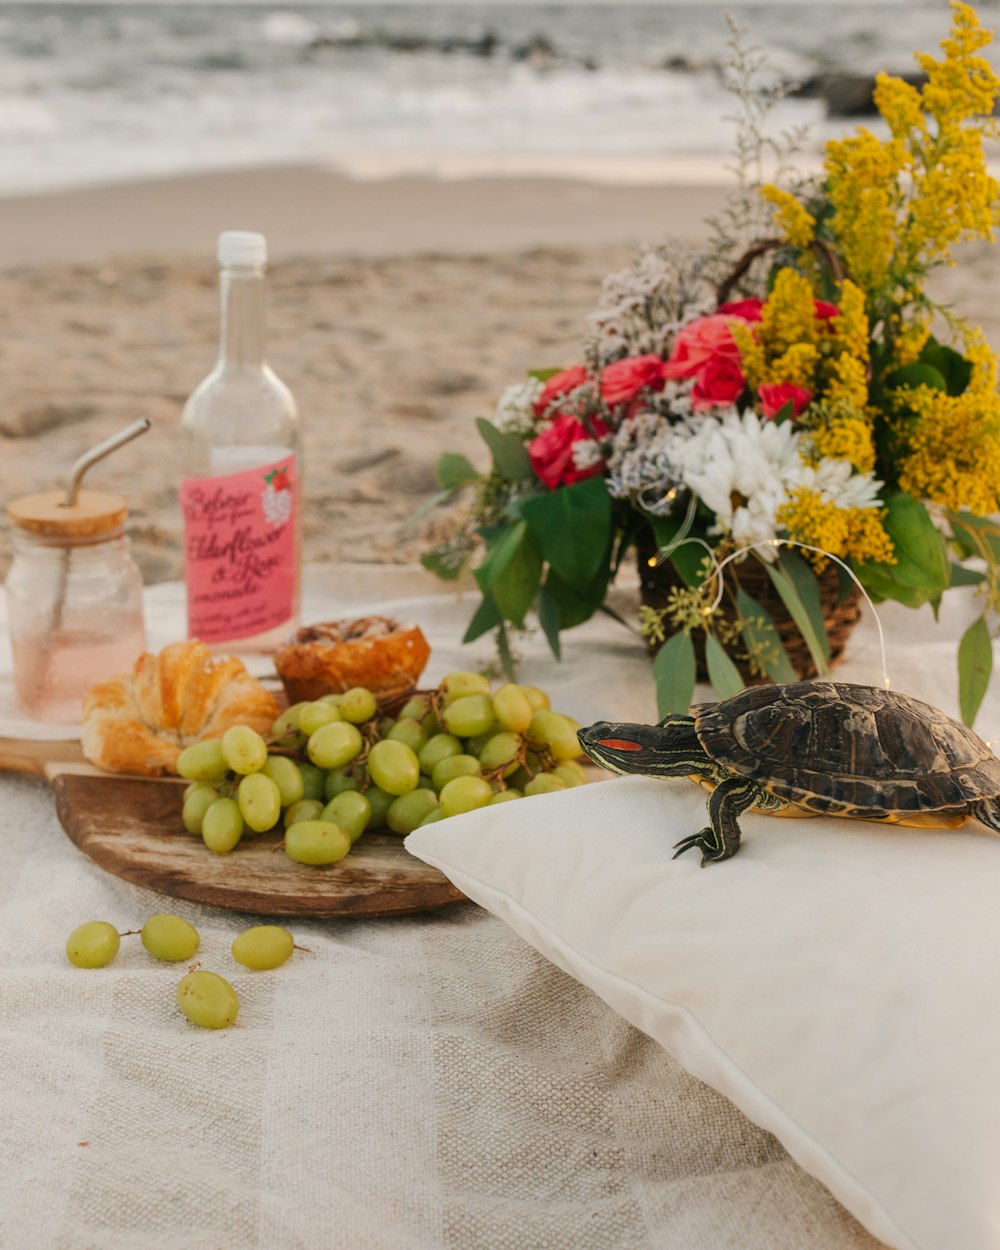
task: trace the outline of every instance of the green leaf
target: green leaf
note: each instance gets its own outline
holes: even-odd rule
[[[541,368],[528,370],[527,375],[529,377],[535,379],[544,383],[560,373],[565,371],[564,368],[555,367],[557,368]]]
[[[944,381],[947,392],[951,397],[963,394],[971,381],[973,366],[971,362],[954,349],[930,339],[921,352],[919,360],[938,372]]]
[[[523,626],[525,614],[535,598],[540,582],[542,570],[542,560],[525,520],[520,520],[504,531],[492,544],[483,562],[474,572],[482,592],[489,591],[505,619],[511,621],[519,628]]]
[[[706,631],[706,662],[709,679],[720,699],[725,699],[745,688],[745,683],[737,667],[712,631]]]
[[[963,722],[971,728],[990,681],[993,661],[992,643],[986,621],[984,616],[979,618],[967,629],[960,642],[958,651],[959,699]]]
[[[744,623],[742,632],[750,651],[771,680],[779,683],[796,681],[797,677],[775,627],[772,616],[751,596],[739,587],[737,593],[738,610]]]
[[[598,575],[588,586],[576,586],[564,581],[550,568],[546,578],[545,588],[559,609],[560,629],[571,629],[590,619],[602,604],[607,587],[607,570],[599,570]]]
[[[432,497],[419,506],[404,522],[404,526],[409,527],[421,520],[433,510],[451,499],[455,491],[449,488],[435,493]]]
[[[943,537],[933,524],[924,506],[908,494],[896,494],[886,501],[885,529],[894,543],[896,564],[877,564],[870,562],[855,561],[855,570],[870,595],[879,600],[894,599],[912,608],[932,601],[949,587],[951,576],[947,547]]]
[[[829,674],[829,644],[820,599],[818,582],[810,567],[794,553],[784,551],[774,564],[764,564],[772,582],[806,643],[820,676]]]
[[[515,666],[510,646],[508,634],[505,626],[501,623],[497,632],[497,645],[502,669],[509,682],[514,682],[516,678]]]
[[[436,475],[440,486],[446,491],[450,491],[478,480],[479,475],[474,467],[467,457],[454,453],[444,453],[439,458],[436,468]]]
[[[521,437],[517,433],[500,431],[487,420],[480,418],[476,422],[476,426],[491,452],[496,469],[506,479],[513,482],[525,480],[533,476],[529,453]]]
[[[681,631],[668,639],[658,651],[653,662],[653,672],[656,684],[658,713],[661,718],[671,712],[687,713],[693,696],[696,674],[696,663],[693,643],[689,634]]]
[[[540,552],[561,580],[576,585],[590,584],[609,560],[609,546],[613,533],[611,500],[604,480],[598,476],[536,496],[524,502],[522,510]]]
[[[463,643],[470,643],[496,627],[502,624],[502,615],[491,595],[485,593],[482,600],[473,616],[462,639]]]
[[[558,596],[550,583],[552,577],[551,573],[539,592],[537,610],[538,619],[553,654],[557,660],[561,660],[561,645],[560,641],[561,613]]]
[[[978,585],[986,580],[986,575],[979,571],[967,568],[960,564],[952,564],[951,568],[950,587]]]
[[[931,364],[919,360],[895,370],[885,378],[886,389],[913,388],[924,386],[941,391],[948,391],[945,376]]]
[[[438,550],[432,550],[420,555],[420,563],[434,574],[444,580],[453,581],[458,579],[464,565],[456,566],[451,563],[448,556]]]
[[[703,566],[706,556],[705,548],[698,543],[685,541],[672,550],[662,563],[672,564],[685,585],[690,588],[697,588],[704,581],[704,570]],[[667,547],[672,542],[685,520],[684,515],[649,519],[657,549]]]

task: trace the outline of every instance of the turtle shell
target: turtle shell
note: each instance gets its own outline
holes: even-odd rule
[[[693,708],[696,734],[708,756],[738,775],[750,778],[775,795],[813,811],[876,819],[907,813],[966,809],[969,801],[1000,796],[1000,761],[974,732],[928,704],[890,690],[853,684],[815,681],[751,687],[726,700]]]

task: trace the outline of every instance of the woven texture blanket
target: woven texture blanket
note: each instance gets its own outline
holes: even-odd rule
[[[301,952],[272,974],[241,971],[228,954],[234,935],[262,919],[192,905],[131,886],[94,867],[61,833],[47,786],[31,779],[0,778],[0,1248],[16,1250],[596,1250],[873,1250],[878,1244],[765,1133],[574,981],[547,963],[496,919],[468,903],[410,918],[292,923]],[[69,931],[86,919],[109,919],[124,931],[162,909],[181,913],[200,929],[202,965],[230,978],[243,1002],[237,1025],[219,1033],[194,1029],[173,1005],[179,968],[153,962],[133,937],[106,970],[82,971],[67,964],[63,950]],[[646,656],[619,625],[601,621],[572,633],[562,667],[530,641],[523,676],[551,690],[555,703],[583,721],[603,715],[651,719],[654,711]],[[328,618],[367,604],[404,612],[419,620],[434,647],[430,680],[489,654],[489,642],[470,652],[457,644],[472,608],[415,571],[350,567],[310,571],[305,619]],[[910,614],[887,614],[893,684],[954,711],[954,642],[959,616],[915,641]],[[148,604],[153,642],[179,636],[181,595],[168,585],[151,590]],[[841,671],[846,679],[878,682],[882,676],[873,630],[864,624]],[[1000,734],[995,696],[980,729]]]

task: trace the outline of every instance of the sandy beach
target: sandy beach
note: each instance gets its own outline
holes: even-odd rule
[[[3,499],[61,484],[72,461],[96,442],[142,414],[154,422],[151,432],[94,470],[88,484],[127,496],[135,549],[147,583],[181,575],[175,429],[185,397],[212,365],[218,337],[214,238],[221,228],[260,229],[271,243],[270,360],[297,397],[304,422],[306,457],[305,560],[397,561],[415,559],[423,542],[405,520],[435,491],[434,464],[446,448],[487,461],[472,419],[492,413],[500,390],[530,369],[574,362],[604,275],[628,263],[640,244],[672,235],[696,238],[724,192],[719,186],[611,185],[552,178],[353,181],[317,168],[281,168],[177,178],[0,200],[0,489]],[[938,281],[938,293],[998,341],[1000,325],[995,299],[1000,260],[989,248],[976,248]],[[0,576],[10,560],[6,528],[0,546]]]

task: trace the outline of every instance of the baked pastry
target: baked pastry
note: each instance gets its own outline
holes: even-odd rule
[[[170,644],[157,655],[143,652],[131,671],[93,686],[84,698],[82,744],[85,757],[92,763],[111,771],[152,777],[176,772],[176,761],[183,748],[206,738],[219,737],[233,724],[246,724],[264,735],[280,712],[276,700],[247,670],[237,657],[214,657],[205,643],[195,640]]]
[[[364,687],[384,699],[413,688],[430,655],[430,647],[418,626],[387,617],[370,616],[322,623],[300,628],[294,642],[278,649],[274,656],[275,664],[290,703],[315,700],[326,694],[343,692],[354,687]]]

